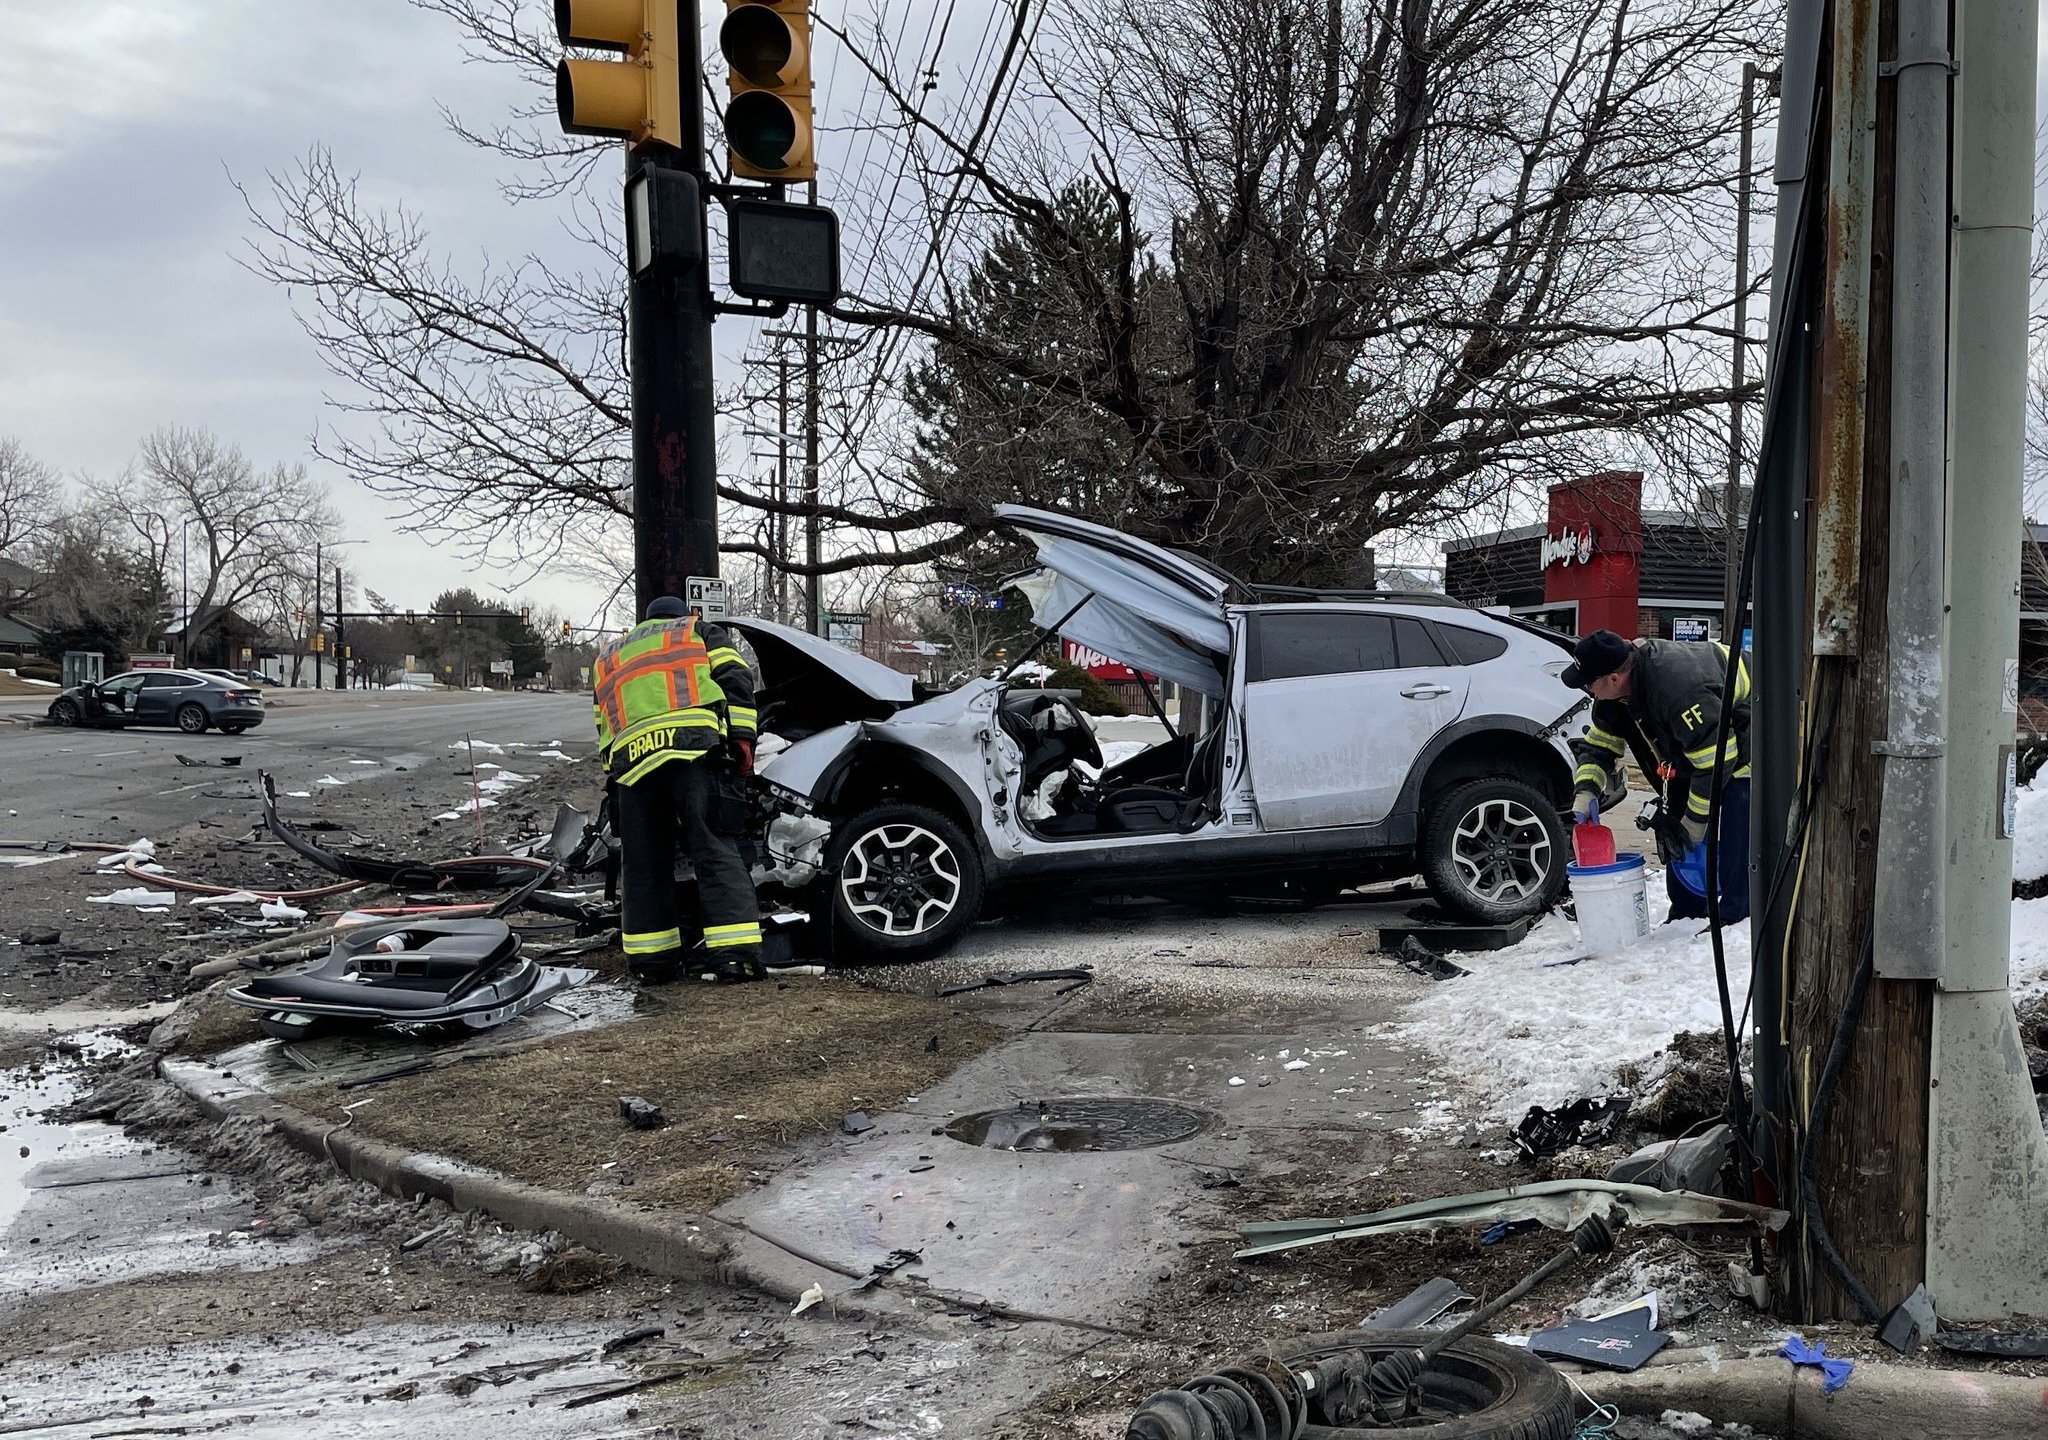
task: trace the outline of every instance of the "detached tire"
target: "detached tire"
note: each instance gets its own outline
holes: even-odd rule
[[[1422,875],[1433,895],[1445,908],[1477,924],[1498,925],[1541,914],[1555,903],[1563,889],[1568,851],[1564,824],[1552,803],[1534,787],[1514,778],[1474,780],[1451,788],[1431,801],[1424,818],[1419,858]]]
[[[209,720],[206,711],[197,703],[188,702],[178,707],[175,716],[177,726],[181,732],[189,734],[201,734],[208,728]]]
[[[871,807],[837,828],[825,856],[834,929],[856,954],[884,962],[928,959],[952,947],[979,915],[984,897],[984,876],[980,856],[962,826],[941,812],[909,803],[886,803]]]
[[[1328,1437],[1398,1437],[1402,1440],[1570,1440],[1576,1425],[1572,1393],[1562,1375],[1528,1351],[1479,1337],[1469,1337],[1450,1346],[1432,1362],[1422,1381],[1424,1412],[1414,1423],[1394,1429],[1334,1427],[1321,1432]],[[1364,1350],[1376,1359],[1398,1349],[1417,1349],[1440,1333],[1426,1330],[1361,1330],[1299,1337],[1276,1347],[1273,1354],[1291,1366],[1345,1350]]]

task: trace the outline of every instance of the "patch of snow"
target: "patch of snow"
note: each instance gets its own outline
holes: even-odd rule
[[[434,816],[438,820],[452,820],[461,818],[466,814],[472,814],[482,809],[494,807],[498,801],[488,796],[480,796],[464,802],[456,809]]]
[[[283,793],[290,798],[310,798],[311,791],[288,791]]]
[[[1555,913],[1540,921],[1522,944],[1502,951],[1460,954],[1456,962],[1473,973],[1434,985],[1393,1029],[1395,1038],[1418,1045],[1440,1059],[1430,1078],[1460,1084],[1491,1120],[1514,1124],[1532,1104],[1551,1107],[1585,1096],[1608,1094],[1619,1088],[1618,1071],[1623,1064],[1644,1065],[1666,1047],[1678,1032],[1719,1030],[1721,1018],[1709,939],[1698,922],[1682,921],[1655,929],[1628,952],[1565,964],[1584,951],[1575,923]],[[1750,936],[1746,922],[1723,931],[1731,991],[1739,1000],[1749,984]],[[2048,983],[2048,907],[2043,910],[2044,983]]]
[[[2035,781],[2017,791],[2015,834],[2013,848],[2013,880],[2032,881],[2048,876],[2048,785],[2035,788],[2042,778],[2037,776]]]
[[[154,891],[139,887],[129,887],[101,896],[88,896],[88,903],[136,906],[154,909],[172,907],[175,903],[175,893],[167,891]]]
[[[354,766],[373,766],[377,764],[377,761],[364,759],[352,759],[348,763]]]
[[[466,752],[473,750],[491,754],[504,754],[504,746],[485,741],[455,741],[448,746],[451,750]]]
[[[1288,1060],[1283,1066],[1283,1070],[1295,1071],[1308,1068],[1310,1061],[1304,1059]]]
[[[2013,901],[2011,908],[2011,937],[2010,982],[2015,1002],[2024,1002],[2048,989],[2048,898]]]
[[[497,762],[489,761],[482,761],[475,764],[474,768],[479,771],[489,769],[503,769],[504,767]]]
[[[1708,1434],[1714,1429],[1714,1421],[1696,1412],[1681,1412],[1674,1410],[1666,1410],[1660,1415],[1658,1424],[1681,1435]]]
[[[570,756],[558,749],[549,749],[536,752],[536,757],[568,761],[573,761],[574,757]]]
[[[261,906],[260,914],[264,919],[281,920],[304,920],[308,913],[303,909],[281,901],[264,901]]]
[[[349,782],[329,775],[321,778],[312,783],[318,786],[329,787],[336,787],[344,785]]]

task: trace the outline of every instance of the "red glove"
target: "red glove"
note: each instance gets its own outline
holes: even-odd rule
[[[754,744],[752,740],[734,738],[731,742],[738,756],[738,771],[742,776],[752,775],[754,768]]]

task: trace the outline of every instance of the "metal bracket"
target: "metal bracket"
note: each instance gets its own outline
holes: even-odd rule
[[[1906,69],[1922,66],[1938,66],[1950,75],[1958,74],[1959,70],[1949,52],[1940,52],[1935,54],[1879,62],[1878,73],[1881,78],[1894,77]]]
[[[772,319],[780,318],[788,313],[791,305],[786,301],[777,301],[766,304],[738,304],[714,300],[710,307],[714,315],[728,315],[751,316]]]
[[[1941,742],[1923,742],[1878,740],[1871,743],[1872,753],[1892,758],[1934,759],[1942,757],[1945,753],[1945,744]]]

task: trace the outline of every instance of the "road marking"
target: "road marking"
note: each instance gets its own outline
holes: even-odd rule
[[[144,753],[143,748],[138,748],[119,750],[108,752],[96,752],[91,758],[109,758],[119,756]]]

